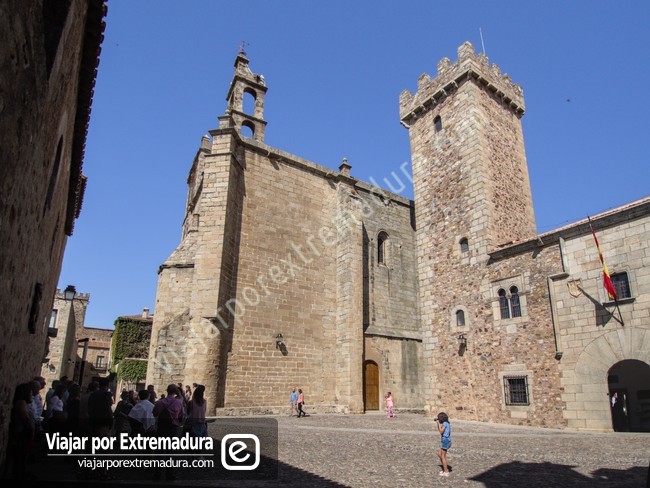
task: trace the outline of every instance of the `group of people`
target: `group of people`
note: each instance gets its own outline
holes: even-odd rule
[[[294,415],[296,412],[298,418],[307,416],[303,409],[304,403],[304,395],[302,389],[292,387],[290,398],[290,409],[289,416]]]
[[[16,387],[12,405],[10,424],[10,452],[13,458],[12,466],[13,476],[19,478],[34,478],[26,469],[27,460],[45,449],[45,433],[51,434],[104,437],[125,432],[129,434],[179,436],[184,432],[197,437],[207,437],[205,389],[203,385],[194,384],[194,392],[188,384],[184,389],[182,384],[168,386],[165,394],[161,394],[159,400],[152,384],[140,392],[122,390],[119,402],[115,406],[115,394],[111,392],[109,378],[103,378],[90,383],[83,393],[81,386],[65,377],[54,381],[44,397],[40,394],[46,388],[46,380],[39,375],[33,381],[20,384]]]

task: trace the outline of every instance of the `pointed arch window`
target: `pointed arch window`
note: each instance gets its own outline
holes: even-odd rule
[[[508,298],[507,298],[505,289],[501,288],[498,292],[501,319],[506,319],[510,318],[510,311]]]
[[[378,241],[377,247],[378,264],[387,264],[387,260],[388,256],[387,257],[388,245],[388,234],[385,232],[381,232],[378,236],[377,243]]]

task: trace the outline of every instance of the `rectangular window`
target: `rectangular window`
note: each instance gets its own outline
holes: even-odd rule
[[[96,368],[99,369],[103,368],[104,366],[104,356],[100,356],[102,355],[98,356],[97,357],[96,364]]]
[[[626,272],[622,272],[611,275],[611,279],[615,289],[618,300],[619,299],[631,298],[631,294],[629,284],[628,276]]]
[[[55,328],[56,326],[56,322],[58,311],[55,309],[53,309],[51,313],[50,321],[49,324],[49,328]]]
[[[527,376],[506,376],[504,379],[504,388],[506,405],[529,405],[529,397]]]

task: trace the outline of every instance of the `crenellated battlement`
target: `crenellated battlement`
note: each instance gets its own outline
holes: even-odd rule
[[[90,293],[88,292],[84,293],[82,292],[78,292],[75,296],[74,300],[81,300],[88,301],[90,297]],[[55,294],[55,299],[65,300],[64,299],[64,291],[58,288],[57,287]]]
[[[431,78],[426,72],[418,78],[418,90],[414,95],[408,90],[404,90],[400,95],[400,119],[404,124],[409,124],[445,99],[451,93],[458,89],[461,84],[471,80],[482,88],[490,92],[520,118],[525,112],[525,107],[522,87],[512,81],[508,74],[502,74],[499,66],[495,64],[490,65],[487,56],[482,53],[476,54],[473,45],[468,40],[458,48],[458,61],[454,64],[446,56],[437,63],[437,77]]]

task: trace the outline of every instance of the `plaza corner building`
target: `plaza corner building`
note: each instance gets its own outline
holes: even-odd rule
[[[181,243],[160,267],[147,380],[159,389],[177,381],[205,383],[212,414],[286,413],[290,386],[303,388],[310,412],[362,413],[383,408],[383,394],[391,390],[400,409],[433,414],[445,409],[452,418],[537,426],[601,430],[650,430],[650,197],[590,217],[617,291],[618,308],[602,287],[603,269],[588,221],[537,234],[521,122],[525,110],[523,90],[468,42],[459,47],[457,62],[442,58],[435,77],[421,75],[416,94],[405,91],[399,96],[400,122],[409,132],[413,168],[401,168],[414,184],[414,201],[354,178],[345,159],[336,171],[264,144],[266,79],[251,71],[245,52],[239,52],[220,125],[203,137],[189,172],[187,201]]]

